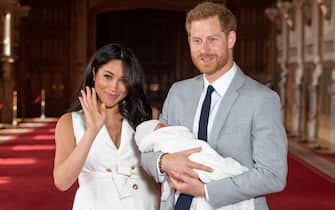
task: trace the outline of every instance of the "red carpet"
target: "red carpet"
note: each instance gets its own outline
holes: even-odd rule
[[[323,154],[324,157],[335,164],[335,154]]]
[[[293,155],[289,155],[289,170],[287,186],[283,192],[275,194],[268,196],[269,205],[271,210],[335,210],[335,180],[332,180],[313,168],[302,161],[297,159]]]
[[[0,145],[0,210],[70,210],[72,206],[72,202],[75,188],[73,188],[67,192],[61,192],[56,189],[53,184],[52,174],[54,150],[54,131],[55,123],[49,123],[48,125],[35,130],[31,133],[22,134],[18,136],[10,135],[14,139]],[[1,135],[3,138],[6,134],[2,131]]]
[[[54,153],[54,137],[53,137],[55,122],[21,135],[15,136],[11,133],[5,130],[1,130],[0,135],[0,140],[4,138],[16,138],[0,144],[0,210],[70,210],[72,206],[72,202],[76,186],[65,192],[61,192],[56,189],[53,184],[52,173]],[[289,166],[288,185],[284,192],[275,194],[268,196],[269,205],[271,210],[335,210],[335,181],[328,179],[310,166],[306,166],[302,161],[295,159],[293,155],[289,155]]]

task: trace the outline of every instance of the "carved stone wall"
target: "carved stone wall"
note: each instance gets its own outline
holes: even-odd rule
[[[289,27],[288,39],[284,39],[285,34],[281,33],[276,34],[282,45],[277,50],[278,54],[284,54],[278,60],[278,64],[283,65],[285,58],[285,52],[287,52],[287,61],[289,67],[287,77],[288,84],[282,92],[284,100],[288,100],[285,107],[286,125],[291,134],[299,136],[303,140],[308,140],[311,145],[320,145],[325,148],[334,148],[334,138],[331,134],[334,126],[331,116],[335,116],[332,106],[332,102],[333,92],[331,92],[333,83],[332,77],[335,64],[335,19],[333,13],[335,6],[335,1],[322,0],[322,2],[310,0],[294,0],[291,2],[278,0],[277,6],[282,15],[276,16],[288,24],[282,26],[282,32]]]

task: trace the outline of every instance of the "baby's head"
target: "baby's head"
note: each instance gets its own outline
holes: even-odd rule
[[[161,122],[160,122],[155,126],[154,131],[164,127],[167,127],[167,125]]]
[[[147,121],[146,121],[137,126],[135,134],[135,138],[136,140],[140,140],[152,132],[159,129],[167,126],[167,125],[163,123],[158,120],[149,120]]]

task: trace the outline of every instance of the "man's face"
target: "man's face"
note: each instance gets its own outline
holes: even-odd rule
[[[189,36],[189,42],[191,53],[191,57],[194,64],[200,71],[200,72],[205,74],[208,80],[211,82],[215,80],[223,74],[230,69],[233,63],[232,51],[235,41],[236,36],[235,32],[231,31],[228,35],[222,31],[218,17],[215,16],[204,19],[193,21],[191,22]]]

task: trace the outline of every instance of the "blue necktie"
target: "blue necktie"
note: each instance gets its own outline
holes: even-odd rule
[[[208,122],[211,104],[211,95],[214,90],[214,89],[210,84],[207,89],[206,95],[202,105],[200,117],[199,122],[198,135],[198,139],[203,139],[201,140],[207,141],[207,132]],[[184,194],[180,194],[177,200],[174,210],[189,210],[192,202],[193,196],[191,195]]]

